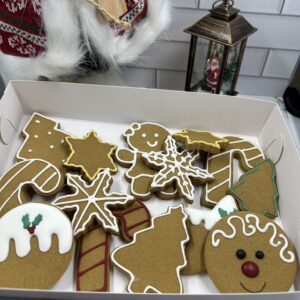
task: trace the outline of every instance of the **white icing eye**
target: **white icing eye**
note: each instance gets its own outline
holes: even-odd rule
[[[51,146],[48,148],[53,149],[55,148],[54,145],[49,145]]]
[[[31,149],[29,149],[28,152],[31,153],[34,151]]]
[[[147,136],[146,132],[145,134],[144,132],[142,135],[143,138],[146,138]]]
[[[53,133],[50,131],[49,130],[48,135],[51,135]]]
[[[40,124],[41,123],[40,120],[36,120],[35,123]]]
[[[33,137],[37,139],[39,136],[37,135],[33,135],[35,136]]]
[[[61,144],[64,144],[66,142],[63,140],[61,140]]]
[[[158,135],[160,134],[156,133],[155,132],[154,137],[158,138],[160,136]]]

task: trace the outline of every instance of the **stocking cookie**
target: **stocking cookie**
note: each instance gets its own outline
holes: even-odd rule
[[[67,183],[73,193],[56,199],[52,204],[67,212],[71,211],[75,211],[72,221],[73,228],[75,237],[78,237],[86,232],[91,224],[92,225],[94,220],[100,224],[101,224],[104,230],[112,233],[119,234],[119,228],[116,217],[114,217],[111,210],[129,205],[134,199],[132,196],[122,193],[109,193],[113,181],[108,168],[97,175],[96,179],[91,184],[87,184],[80,176],[67,174]]]
[[[207,162],[207,171],[214,176],[214,181],[206,183],[202,194],[201,203],[204,206],[211,208],[215,206],[224,196],[226,196],[233,183],[234,177],[233,163],[235,158],[239,160],[241,168],[246,172],[250,170],[260,161],[264,159],[264,154],[254,143],[237,137],[230,136],[225,138],[230,142],[226,150],[218,154],[212,155],[209,156]]]
[[[110,249],[110,243],[111,237],[109,233],[105,232],[100,225],[97,225],[92,227],[80,238],[79,243],[79,249],[77,262],[76,287],[78,291],[109,292],[110,266],[110,261],[109,257]]]
[[[260,162],[250,171],[246,173],[240,178],[238,183],[231,187],[230,194],[235,197],[239,204],[240,209],[243,210],[262,214],[270,218],[274,218],[278,217],[278,203],[279,195],[276,182],[276,172],[275,167],[271,160],[267,159]]]
[[[0,217],[10,210],[18,206],[27,202],[27,189],[33,189],[37,195],[50,196],[59,192],[62,188],[64,184],[64,181],[59,170],[53,165],[43,160],[35,159],[30,160],[21,161],[9,169],[0,179]]]
[[[154,177],[157,173],[157,171],[147,166],[142,158],[142,154],[153,152],[159,153],[163,150],[165,141],[170,134],[169,133],[166,128],[160,125],[152,123],[133,123],[123,136],[131,149],[118,149],[116,152],[116,159],[120,165],[129,169],[126,173],[126,178],[131,184],[131,194],[137,198],[143,200],[147,200],[151,198],[152,194],[150,187]],[[172,199],[177,197],[177,192],[172,185],[166,190],[160,193],[159,197],[163,199]]]
[[[25,140],[18,152],[16,157],[20,160],[35,159],[40,159],[49,162],[55,166],[65,175],[65,169],[63,166],[63,164],[67,158],[67,150],[65,144],[65,139],[68,135],[60,129],[60,124],[38,113],[34,113],[25,127],[23,131],[24,137],[25,135]]]
[[[245,212],[238,212],[223,219],[215,225],[208,235],[205,248],[205,261],[208,273],[216,286],[222,293],[255,293],[284,292],[289,290],[293,283],[296,275],[297,265],[295,250],[285,233],[278,225],[262,215]]]
[[[204,151],[208,153],[212,153],[214,154],[219,153],[223,150],[227,148],[229,141],[226,139],[215,135],[208,131],[201,131],[185,129],[181,132],[173,134],[173,138],[178,142],[183,143],[188,150],[193,151]]]
[[[183,288],[180,277],[180,272],[186,264],[186,260],[185,256],[184,247],[188,240],[188,235],[186,227],[186,217],[182,205],[177,207],[169,208],[168,212],[160,216],[154,217],[150,227],[138,232],[134,236],[134,240],[129,244],[120,247],[114,250],[111,257],[113,264],[130,277],[130,281],[127,287],[128,292],[133,293],[148,293],[152,292],[159,293],[183,293]]]
[[[151,216],[149,211],[147,207],[139,200],[134,200],[129,206],[124,209],[116,210],[113,211],[113,215],[117,217],[120,222],[121,234],[121,238],[126,242],[131,242],[133,239],[134,233],[149,227],[151,223]]]
[[[117,168],[113,160],[113,155],[117,147],[116,145],[105,143],[100,140],[96,132],[92,130],[86,136],[81,139],[80,138],[68,137],[66,139],[68,145],[71,151],[71,153],[64,164],[65,166],[81,170],[85,178],[92,182],[96,177],[98,173],[105,169],[109,169],[113,173],[117,173]]]
[[[72,257],[74,248],[72,228],[69,219],[59,210],[51,205],[39,203],[29,203],[19,206],[11,210],[0,219],[0,271],[3,276],[0,276],[0,286],[4,288],[43,289],[49,289],[56,283],[65,272],[69,265]],[[11,240],[15,241],[12,244]]]
[[[165,142],[165,153],[150,152],[149,154],[143,154],[142,156],[150,166],[161,170],[155,176],[151,184],[151,189],[156,191],[164,189],[168,186],[175,183],[179,194],[188,202],[193,202],[194,198],[194,187],[190,179],[202,183],[213,180],[213,176],[209,172],[193,165],[198,158],[200,154],[193,154],[187,151],[179,152],[175,141],[170,135]]]

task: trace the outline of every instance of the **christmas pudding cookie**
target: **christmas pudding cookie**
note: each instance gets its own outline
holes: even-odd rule
[[[49,289],[56,283],[65,272],[69,265],[72,257],[74,248],[72,227],[68,218],[59,210],[51,205],[39,203],[29,203],[19,206],[11,210],[0,219],[0,275],[0,287],[5,288],[44,289]]]
[[[147,154],[142,155],[148,165],[159,170],[159,172],[155,175],[151,184],[151,189],[154,191],[164,190],[169,185],[175,184],[179,193],[187,202],[192,203],[194,199],[194,187],[191,180],[203,183],[214,179],[210,173],[198,167],[194,166],[195,162],[199,157],[199,153],[191,153],[188,151],[178,152],[176,142],[171,136],[168,136],[165,142],[165,149],[164,153],[151,152]]]
[[[51,164],[43,160],[37,159],[33,159],[20,162],[11,167],[0,179],[0,217],[10,210],[18,206],[27,202],[27,190],[32,189],[36,194],[44,196],[50,196],[54,195],[60,191],[64,184],[63,178],[58,168]]]
[[[64,164],[67,167],[71,168],[78,169],[82,172],[84,177],[91,182],[96,178],[97,174],[105,169],[109,169],[113,173],[117,173],[117,168],[113,160],[113,155],[117,147],[116,145],[105,143],[100,140],[95,131],[91,130],[86,136],[81,139],[80,138],[68,137],[66,139],[68,145],[71,151],[71,153]]]
[[[116,159],[121,166],[129,169],[126,173],[126,178],[131,184],[131,194],[137,198],[143,200],[147,200],[151,198],[152,194],[150,187],[154,177],[157,173],[157,171],[147,166],[142,158],[142,154],[153,153],[159,153],[163,151],[165,141],[170,134],[166,128],[158,124],[145,122],[147,123],[133,123],[124,135],[125,140],[130,148],[117,149],[116,154]],[[177,197],[177,192],[172,185],[165,190],[160,192],[158,196],[163,199],[172,199]]]
[[[111,257],[114,265],[131,278],[127,288],[128,292],[133,293],[183,293],[183,288],[180,277],[180,272],[186,264],[186,261],[184,248],[189,239],[186,227],[186,221],[187,217],[182,206],[168,208],[168,212],[162,215],[153,218],[150,227],[135,233],[133,241],[129,244],[120,247],[114,250]]]
[[[297,267],[296,255],[294,247],[282,229],[275,223],[269,219],[261,215],[247,212],[238,212],[223,219],[214,226],[210,232],[207,239],[205,249],[205,261],[208,273],[216,286],[222,293],[256,293],[279,292],[289,291],[295,279]]]
[[[134,199],[133,197],[124,193],[109,193],[113,181],[108,168],[97,175],[95,179],[91,184],[87,184],[81,177],[82,176],[67,174],[67,184],[72,191],[72,194],[57,198],[52,204],[67,212],[75,212],[72,220],[72,224],[74,232],[74,236],[78,237],[86,232],[91,225],[93,225],[94,219],[97,223],[101,224],[104,230],[115,234],[119,234],[119,226],[116,217],[112,214],[112,210],[129,205]]]
[[[244,172],[251,170],[257,163],[264,159],[264,154],[254,143],[234,136],[224,137],[230,142],[226,149],[220,153],[209,155],[207,162],[207,171],[214,176],[214,181],[205,184],[201,200],[202,205],[211,208],[215,206],[223,197],[227,195],[233,183],[235,172],[233,167],[234,159],[238,159],[241,167]]]

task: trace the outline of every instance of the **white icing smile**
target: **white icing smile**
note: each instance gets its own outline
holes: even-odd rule
[[[148,141],[147,144],[149,147],[153,148],[158,146],[158,141],[156,141],[153,143],[152,143]]]

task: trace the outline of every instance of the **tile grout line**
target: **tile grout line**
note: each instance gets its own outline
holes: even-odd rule
[[[264,62],[262,68],[261,72],[260,77],[264,77],[263,76],[267,62],[269,58],[271,50],[269,49],[268,48],[268,53],[267,54]]]
[[[283,0],[283,2],[280,10],[280,14],[281,16],[284,9],[286,2],[286,0]]]

